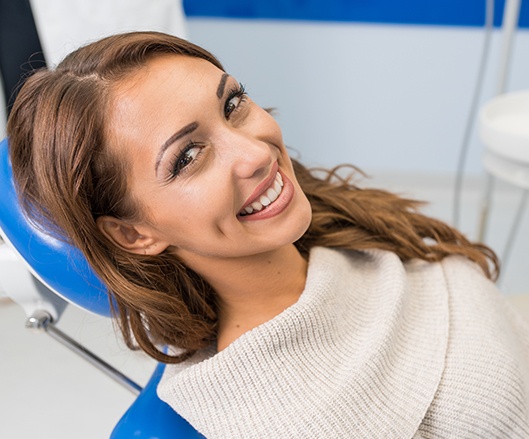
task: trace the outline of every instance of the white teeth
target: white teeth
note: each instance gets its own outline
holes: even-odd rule
[[[263,206],[261,203],[256,201],[257,202],[254,202],[250,205],[251,207],[254,211],[258,211],[262,210]]]
[[[278,194],[273,188],[269,188],[266,193],[266,197],[272,202],[273,202],[278,198]]]
[[[264,206],[269,206],[267,205],[271,204],[271,200],[266,196],[264,195],[259,198],[259,202]]]
[[[269,205],[275,201],[279,196],[281,194],[284,183],[280,173],[278,172],[275,179],[273,184],[260,198],[244,208],[240,213],[240,215],[247,215],[261,211],[265,207]]]

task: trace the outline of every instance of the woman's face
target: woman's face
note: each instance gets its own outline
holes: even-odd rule
[[[128,164],[128,186],[133,199],[141,206],[143,220],[133,224],[140,238],[147,236],[155,245],[148,247],[145,253],[158,253],[167,247],[186,262],[206,258],[235,258],[264,253],[293,243],[306,231],[311,219],[310,205],[297,182],[278,125],[272,117],[249,98],[236,80],[205,60],[177,55],[164,55],[151,60],[146,66],[118,86],[113,93],[110,115],[110,148]]]

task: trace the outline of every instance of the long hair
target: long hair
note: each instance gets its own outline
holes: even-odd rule
[[[484,244],[470,242],[462,233],[443,222],[420,213],[419,208],[424,203],[414,200],[406,199],[384,190],[358,187],[353,183],[358,173],[355,168],[344,177],[344,169],[352,166],[339,166],[331,170],[310,171],[298,162],[293,161],[296,176],[311,205],[313,213],[311,226],[295,245],[304,255],[314,246],[321,246],[359,250],[375,248],[391,251],[397,254],[403,262],[416,258],[431,262],[437,262],[450,255],[461,255],[475,262],[489,279],[496,279],[499,273],[499,262],[494,252]],[[324,174],[319,178],[314,175]]]
[[[120,249],[103,236],[96,224],[98,216],[109,215],[124,219],[134,219],[141,215],[141,207],[127,192],[126,168],[107,146],[108,130],[105,120],[114,86],[159,54],[177,54],[205,59],[223,70],[218,60],[207,51],[182,39],[154,32],[138,32],[109,37],[73,52],[54,70],[38,71],[26,81],[13,107],[7,126],[13,172],[22,204],[29,217],[44,229],[60,235],[81,250],[94,270],[108,287],[111,303],[125,341],[130,348],[140,348],[158,361],[173,363],[181,362],[198,350],[212,343],[216,339],[218,310],[216,294],[204,280],[167,251],[155,256],[136,255]],[[493,252],[484,245],[471,243],[460,233],[441,222],[424,216],[416,211],[417,203],[380,190],[357,188],[350,180],[339,177],[337,170],[328,171],[322,178],[293,160],[296,175],[312,206],[313,216],[309,229],[295,245],[305,257],[313,246],[320,246],[356,249],[380,248],[393,251],[404,261],[415,258],[436,262],[451,254],[460,254],[477,263],[488,277],[496,276],[498,262]],[[179,355],[170,355],[163,352],[162,344],[179,348]]]

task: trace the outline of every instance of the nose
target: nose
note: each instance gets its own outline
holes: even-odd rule
[[[223,155],[224,160],[228,162],[234,176],[244,179],[248,179],[256,176],[267,175],[274,160],[271,147],[268,143],[260,139],[251,133],[230,130],[223,136],[222,147]]]

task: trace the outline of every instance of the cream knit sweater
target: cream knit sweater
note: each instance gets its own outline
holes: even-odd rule
[[[450,257],[436,264],[414,261],[403,264],[394,254],[382,251],[352,252],[316,248],[311,252],[306,287],[298,302],[273,319],[245,334],[218,354],[212,349],[201,352],[185,363],[167,367],[158,389],[159,396],[209,439],[372,438],[529,438],[529,328],[508,306],[476,266],[460,257]]]

